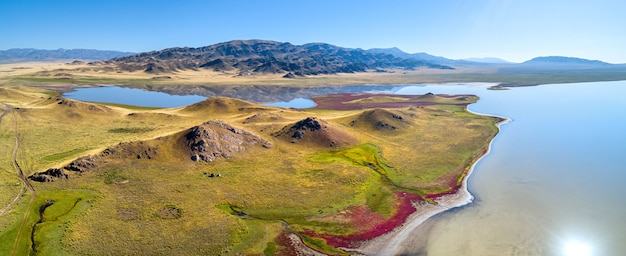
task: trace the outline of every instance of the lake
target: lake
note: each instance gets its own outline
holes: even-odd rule
[[[480,102],[469,106],[472,111],[508,117],[513,121],[502,126],[502,130],[493,143],[491,153],[478,163],[469,181],[469,189],[476,198],[474,203],[465,207],[441,214],[430,220],[415,232],[415,241],[420,236],[427,237],[424,248],[406,252],[436,255],[626,255],[626,203],[626,99],[626,81],[545,85],[501,91],[485,90],[476,86],[442,86],[406,87],[396,93],[472,93],[481,96]]]
[[[626,255],[626,203],[626,97],[626,81],[611,82],[556,84],[515,88],[508,90],[487,90],[490,84],[464,84],[364,86],[333,90],[337,93],[361,88],[365,91],[381,91],[400,94],[424,94],[429,92],[451,94],[476,94],[482,99],[468,107],[472,111],[511,118],[511,122],[502,126],[501,132],[493,141],[491,153],[480,161],[469,180],[469,189],[476,198],[472,204],[437,215],[415,230],[413,240],[405,241],[407,245],[405,254],[452,255],[558,255],[566,256],[603,255]],[[286,107],[310,107],[311,102],[301,93],[290,91],[295,97],[290,98],[277,95],[275,105]],[[265,104],[272,96],[255,93],[255,97],[263,98]],[[104,102],[103,98],[93,98],[86,101]]]
[[[161,92],[148,91],[137,89],[127,88],[116,86],[101,86],[103,87],[81,88],[77,88],[72,91],[63,94],[64,97],[77,100],[92,102],[111,103],[136,106],[169,108],[185,106],[204,100],[206,97],[195,95],[173,95]]]

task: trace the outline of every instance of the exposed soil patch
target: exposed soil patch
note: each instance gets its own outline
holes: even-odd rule
[[[140,214],[138,210],[133,208],[123,208],[117,210],[117,218],[123,220],[127,221],[130,220],[134,220],[139,219]]]
[[[158,211],[157,215],[161,218],[164,219],[176,219],[182,217],[182,209],[175,207],[177,206],[170,205],[168,206],[167,206]]]

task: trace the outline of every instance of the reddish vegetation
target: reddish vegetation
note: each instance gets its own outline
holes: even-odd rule
[[[293,242],[289,237],[289,233],[285,232],[281,232],[278,237],[276,237],[274,241],[278,246],[276,249],[276,255],[298,255],[299,253],[298,249],[296,247],[293,243]]]
[[[454,194],[459,190],[461,186],[461,182],[457,182],[457,180],[452,178],[448,184],[450,187],[450,189],[446,191],[441,193],[431,194],[426,194],[425,197],[429,199],[436,199],[443,196],[448,195]],[[463,178],[465,175],[467,174],[463,174]]]
[[[315,108],[319,109],[340,110],[353,110],[371,108],[399,108],[413,106],[423,106],[436,105],[441,103],[432,102],[425,100],[424,95],[400,95],[382,94],[360,93],[343,93],[339,94],[335,94],[318,96],[311,98],[317,104]],[[344,104],[347,102],[374,97],[380,97],[383,96],[387,96],[397,98],[403,98],[407,101],[375,102],[367,102],[348,104]],[[437,94],[436,97],[446,98],[467,97],[475,97],[472,95],[453,95]],[[464,102],[465,103],[453,104],[446,104],[449,105],[467,105],[470,103]]]
[[[466,166],[461,168],[461,174],[460,178],[458,177],[452,177],[449,179],[447,184],[450,188],[450,189],[442,193],[430,194],[425,195],[426,198],[431,199],[436,199],[443,196],[448,195],[455,194],[460,188],[462,184],[462,182],[468,174],[470,170],[471,166]],[[474,157],[470,162],[474,162],[478,159],[477,158],[485,154],[486,154],[487,150],[485,147],[484,149],[482,149],[480,154]]]
[[[382,215],[373,212],[365,206],[356,207],[351,209],[351,212],[348,216],[357,231],[353,234],[345,235],[319,234],[307,229],[303,234],[313,237],[322,238],[330,245],[336,247],[353,248],[357,247],[363,242],[379,236],[391,231],[405,222],[409,215],[417,211],[411,202],[424,200],[418,195],[402,192],[397,192],[396,197],[398,201],[396,212],[394,216],[386,220],[382,219]]]

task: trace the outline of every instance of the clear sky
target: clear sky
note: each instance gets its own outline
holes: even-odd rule
[[[300,44],[315,42],[323,42],[345,47],[363,49],[397,47],[409,53],[423,52],[454,59],[474,57],[497,57],[516,62],[520,62],[539,56],[560,55],[602,60],[613,63],[626,63],[626,0],[388,0],[382,1],[314,0],[310,1],[284,0],[195,1],[85,0],[0,0],[0,50],[14,48],[65,49],[80,48],[141,52],[173,47],[197,47],[237,39],[263,39]]]

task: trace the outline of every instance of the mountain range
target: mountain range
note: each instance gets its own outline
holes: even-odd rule
[[[65,60],[89,60],[93,61],[98,60],[106,60],[127,55],[135,54],[131,52],[109,51],[104,50],[84,49],[68,49],[46,50],[27,48],[17,48],[19,49],[0,50],[0,63],[6,63],[30,61],[42,61]]]
[[[421,68],[440,69],[454,69],[458,67],[495,67],[502,71],[516,72],[522,70],[592,69],[621,68],[625,65],[617,65],[595,60],[558,56],[537,57],[522,63],[513,63],[497,58],[477,58],[456,60],[424,53],[407,53],[397,48],[376,48],[367,50],[341,47],[323,43],[310,43],[302,45],[294,45],[290,43],[265,40],[234,40],[202,47],[178,47],[149,52],[137,53],[80,49],[39,50],[35,49],[12,49],[0,52],[0,63],[49,60],[87,60],[94,69],[104,69],[124,72],[143,71],[147,73],[170,73],[183,70],[211,70],[219,72],[233,72],[239,75],[247,75],[261,73],[286,74],[285,77],[327,74],[363,72],[368,71],[385,72],[395,69],[412,70]]]
[[[149,73],[163,73],[181,70],[190,70],[208,69],[216,71],[226,71],[237,70],[240,75],[255,73],[289,73],[294,76],[363,72],[370,70],[382,71],[386,69],[412,69],[421,68],[454,69],[447,65],[424,60],[397,57],[391,54],[373,52],[360,49],[345,48],[323,43],[312,43],[301,45],[295,45],[288,43],[263,40],[235,40],[203,47],[193,48],[188,47],[180,48],[171,48],[116,58],[98,63],[115,65],[125,71],[135,71],[142,70]]]

